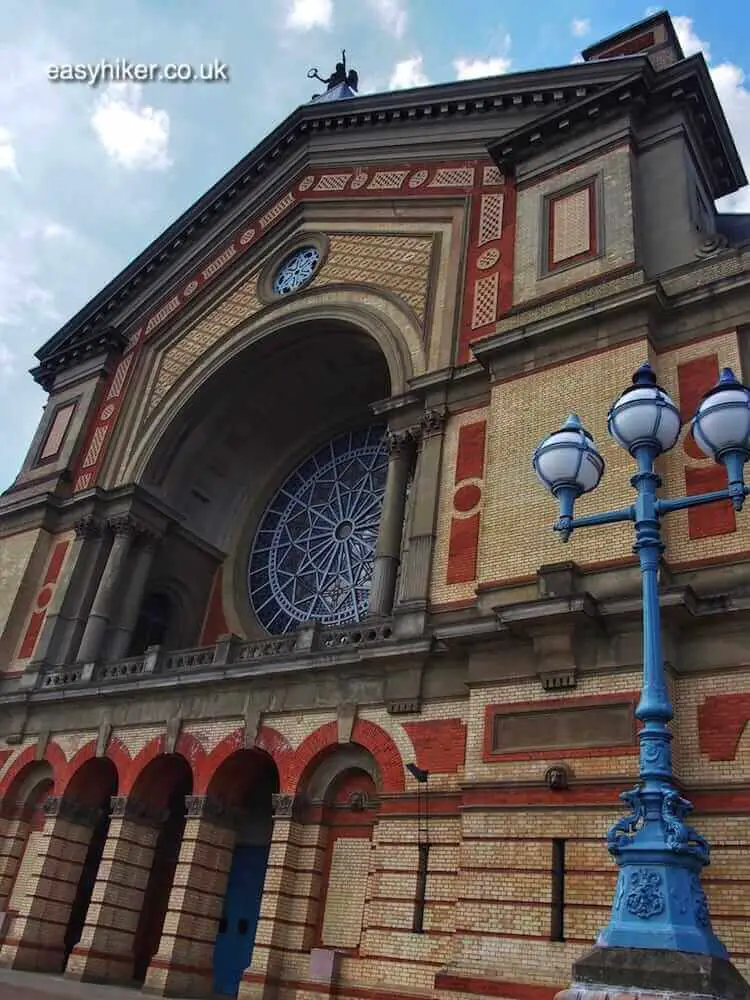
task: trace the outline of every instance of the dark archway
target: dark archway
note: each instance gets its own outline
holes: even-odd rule
[[[139,984],[143,984],[151,960],[158,949],[180,851],[186,818],[185,797],[192,792],[192,772],[186,760],[180,755],[173,754],[160,756],[147,765],[134,784],[131,797],[142,804],[150,819],[159,824],[149,874],[144,893],[133,943],[133,980]]]
[[[209,785],[208,792],[210,798],[220,803],[233,830],[234,840],[222,911],[217,925],[213,956],[214,993],[231,997],[237,994],[242,974],[251,961],[259,917],[273,827],[272,796],[279,791],[279,776],[274,763],[268,755],[256,750],[241,750],[232,755],[218,768]]]
[[[173,612],[173,605],[171,599],[164,593],[151,593],[146,596],[142,603],[131,641],[128,656],[140,656],[150,647],[163,645],[172,622]]]
[[[64,939],[64,967],[75,945],[80,941],[110,826],[110,800],[117,794],[118,780],[116,766],[107,758],[95,758],[83,764],[73,776],[65,791],[64,799],[81,812],[82,821],[92,824],[92,832],[83,862],[71,908]]]

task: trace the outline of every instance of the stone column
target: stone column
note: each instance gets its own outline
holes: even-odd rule
[[[65,936],[88,847],[98,816],[97,812],[57,796],[46,799],[44,806],[44,826],[34,847],[30,867],[24,879],[23,894],[17,900],[17,911],[11,919],[5,943],[0,952],[0,965],[16,969],[59,973],[63,969],[65,950]]]
[[[407,488],[414,447],[414,438],[409,430],[388,433],[389,462],[370,591],[368,618],[380,618],[389,616],[393,608],[397,575],[401,556]]]
[[[223,808],[221,803],[207,796],[187,796],[185,829],[159,947],[150,964],[144,985],[144,991],[160,995],[184,997],[207,997],[213,993],[213,956],[215,941],[222,913],[235,841],[232,813]]]
[[[303,803],[292,794],[273,795],[274,825],[259,921],[250,967],[245,972],[239,988],[238,1000],[270,1000],[278,995],[278,984],[283,975],[286,953],[290,955],[290,966],[295,969],[302,953],[309,952],[313,944],[325,849],[325,832],[319,823],[301,823],[299,814]],[[297,978],[292,972],[290,978]]]
[[[62,577],[57,586],[39,639],[35,658],[46,661],[52,666],[61,666],[73,661],[76,640],[79,636],[93,595],[92,590],[102,543],[103,525],[98,519],[89,514],[79,519],[74,525],[75,535],[71,553],[66,561]]]
[[[111,637],[108,643],[107,656],[108,661],[116,661],[127,656],[131,638],[136,626],[154,556],[159,543],[159,538],[155,533],[144,530],[138,534],[132,560],[132,565],[125,584],[120,611],[113,624]]]
[[[425,413],[421,421],[419,451],[413,486],[414,498],[412,502],[410,531],[403,561],[399,591],[399,604],[411,606],[416,610],[425,610],[428,601],[437,512],[440,489],[440,479],[445,411],[431,410]]]
[[[142,803],[132,797],[115,796],[111,801],[111,820],[108,835],[80,941],[73,949],[67,963],[65,975],[79,980],[124,983],[131,983],[134,963],[133,945],[161,824],[161,817],[151,815]]]
[[[124,573],[130,548],[137,529],[134,520],[128,515],[110,519],[108,524],[114,538],[96,593],[81,642],[77,658],[78,662],[85,663],[96,661],[100,654],[103,641],[113,608],[115,598],[123,584]]]

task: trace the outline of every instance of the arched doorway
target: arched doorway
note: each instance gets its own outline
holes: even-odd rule
[[[96,880],[110,825],[110,801],[117,793],[118,778],[116,769],[112,761],[107,758],[97,758],[84,763],[74,774],[65,791],[64,799],[81,812],[81,820],[91,827],[91,835],[81,869],[72,903],[64,939],[64,967],[74,947],[80,940]]]
[[[300,788],[309,806],[309,818],[321,824],[319,843],[324,849],[316,913],[313,941],[319,947],[336,950],[350,951],[358,949],[367,923],[366,904],[370,874],[373,839],[379,813],[379,791],[382,779],[377,763],[368,749],[356,743],[329,747],[310,762],[300,782]]]
[[[140,803],[152,822],[158,822],[158,831],[133,942],[133,980],[139,984],[143,984],[151,960],[158,950],[183,836],[186,814],[184,798],[192,792],[192,772],[186,760],[179,754],[162,755],[149,763],[134,784],[130,797]]]
[[[222,910],[217,929],[213,953],[214,993],[223,996],[236,996],[243,971],[250,965],[259,919],[272,833],[272,797],[279,789],[278,773],[272,759],[260,751],[242,750],[232,755],[218,768],[209,785],[208,796],[220,804],[234,835],[232,852]]]
[[[28,763],[14,779],[3,798],[0,814],[4,836],[3,840],[2,877],[0,881],[0,910],[6,911],[6,935],[14,917],[25,910],[26,880],[37,854],[37,845],[41,838],[45,817],[43,807],[45,801],[51,795],[54,785],[51,766],[45,761]]]

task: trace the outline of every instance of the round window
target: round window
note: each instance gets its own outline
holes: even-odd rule
[[[248,593],[258,621],[273,635],[294,631],[303,622],[316,620],[327,626],[358,622],[366,614],[388,462],[384,427],[373,427],[335,437],[302,463],[285,481],[263,515],[251,552],[248,569]]]
[[[272,286],[274,294],[281,296],[287,295],[297,291],[306,286],[313,278],[321,259],[320,251],[315,246],[304,246],[294,251],[279,267],[274,276]]]

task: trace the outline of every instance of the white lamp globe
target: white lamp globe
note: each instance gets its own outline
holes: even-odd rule
[[[647,362],[639,368],[632,377],[633,384],[621,394],[610,410],[608,417],[608,430],[620,446],[632,454],[639,446],[651,446],[657,453],[669,451],[677,442],[682,424],[679,411],[669,396],[657,383],[655,374]]]
[[[592,435],[583,428],[578,417],[573,414],[567,418],[562,428],[545,439],[535,449],[532,461],[534,471],[547,490],[554,495],[563,487],[573,488],[577,496],[591,491],[598,485],[604,470],[604,461],[594,445]]]
[[[737,379],[730,368],[723,368],[718,384],[705,394],[692,421],[692,432],[696,442],[705,455],[718,461],[723,454],[732,451],[750,453],[750,390]]]

